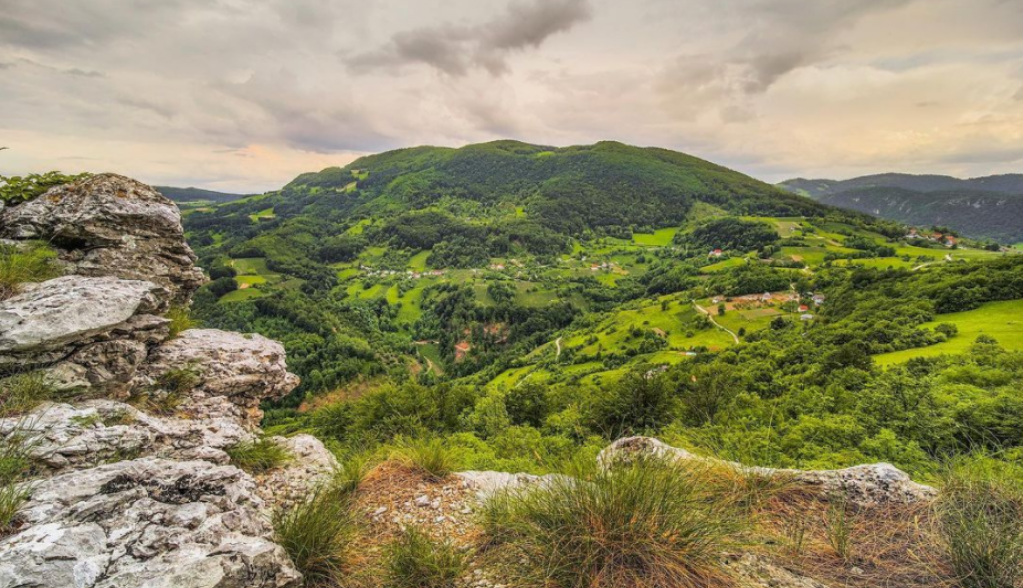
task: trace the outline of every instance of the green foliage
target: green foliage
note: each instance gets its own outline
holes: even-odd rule
[[[30,411],[43,402],[52,399],[55,394],[53,389],[45,381],[42,374],[38,372],[32,372],[13,375],[0,379],[0,418],[4,418],[21,415]]]
[[[755,221],[748,221],[737,218],[721,218],[707,221],[688,233],[680,233],[674,238],[677,245],[693,249],[697,254],[706,255],[707,251],[716,249],[742,251],[758,250],[779,240],[779,236],[776,230],[766,223]]]
[[[563,477],[530,489],[500,494],[489,501],[480,516],[491,543],[510,546],[526,565],[516,569],[524,581],[564,588],[661,587],[665,586],[700,587],[724,583],[719,558],[747,524],[744,515],[727,496],[716,494],[707,472],[700,469],[649,461],[638,461],[598,472],[582,481]]]
[[[30,174],[26,176],[0,176],[0,201],[10,205],[14,205],[34,199],[53,187],[72,182],[88,177],[90,174],[67,175],[54,171],[41,174]]]
[[[231,460],[232,464],[250,473],[255,474],[263,473],[281,466],[294,458],[285,448],[269,438],[261,438],[254,441],[246,441],[224,449]]]
[[[0,301],[19,293],[19,284],[30,282],[41,282],[60,275],[59,267],[56,263],[56,251],[41,243],[31,242],[20,245],[10,245],[0,244]]]
[[[453,588],[457,580],[467,566],[465,556],[447,541],[437,541],[415,527],[409,526],[386,548],[385,557],[388,581],[387,585],[392,588]]]
[[[1006,464],[986,456],[972,459],[959,459],[950,464],[942,474],[941,492],[936,506],[939,533],[960,586],[964,588],[1000,588],[1019,585],[1023,578],[1023,473],[1018,466]]]
[[[172,306],[164,316],[171,321],[168,326],[169,330],[169,335],[172,339],[186,330],[200,327],[200,322],[193,317],[189,307],[185,306]]]
[[[345,585],[346,571],[349,565],[351,548],[357,529],[357,524],[352,512],[352,496],[350,488],[329,483],[315,488],[301,501],[288,507],[279,507],[273,511],[271,518],[275,542],[283,547],[298,570],[303,574],[305,586],[309,588],[337,588]]]

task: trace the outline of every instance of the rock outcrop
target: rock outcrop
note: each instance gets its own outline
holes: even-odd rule
[[[134,457],[152,456],[184,460],[202,460],[218,464],[229,464],[229,457],[224,450],[256,437],[235,419],[219,418],[185,419],[152,415],[124,403],[103,399],[81,402],[74,405],[65,403],[44,405],[26,416],[0,419],[0,439],[19,434],[36,467],[50,474],[98,466],[113,460]]]
[[[271,541],[271,532],[251,478],[236,468],[196,462],[146,458],[70,472],[35,483],[31,498],[22,511],[27,529],[0,542],[0,588],[32,587],[118,588],[139,587],[212,588],[298,588],[301,578],[282,548]]]
[[[868,506],[880,504],[912,504],[932,500],[936,493],[934,488],[913,482],[907,474],[889,464],[883,463],[862,465],[838,470],[808,470],[778,469],[747,466],[739,463],[708,459],[668,445],[656,439],[645,437],[631,437],[618,440],[600,453],[599,462],[606,467],[620,460],[626,460],[647,456],[661,459],[683,461],[702,460],[759,475],[782,477],[794,483],[820,489],[826,494],[842,494],[850,503],[862,506]]]
[[[44,239],[57,248],[69,275],[36,284],[21,284],[16,295],[0,302],[0,375],[39,370],[50,384],[81,400],[41,405],[29,413],[0,420],[0,445],[18,446],[32,463],[33,477],[20,486],[30,495],[0,543],[0,588],[298,588],[302,578],[283,549],[274,543],[268,517],[271,506],[294,499],[337,467],[332,456],[315,437],[274,438],[295,456],[284,469],[255,478],[230,464],[230,448],[259,438],[260,401],[283,396],[294,389],[299,379],[287,371],[283,346],[264,337],[211,330],[191,330],[169,340],[169,320],[163,316],[173,304],[186,305],[204,277],[185,241],[177,208],[150,187],[120,176],[105,174],[51,190],[31,202],[0,209],[0,235],[17,240]]]
[[[184,303],[205,280],[201,270],[194,265],[196,257],[184,240],[180,214],[175,204],[152,188],[135,180],[114,174],[100,174],[51,189],[34,200],[5,209],[0,216],[0,236],[16,239],[38,239],[47,241],[60,249],[61,258],[70,264],[76,274],[88,276],[111,276],[152,281],[169,289],[173,302]]]
[[[299,382],[296,376],[287,371],[285,352],[281,344],[258,335],[245,335],[213,329],[192,329],[165,343],[153,351],[133,383],[136,388],[159,388],[161,380],[171,371],[187,370],[194,379],[184,408],[210,415],[220,412],[220,398],[227,398],[234,406],[226,409],[252,426],[256,426],[263,416],[258,406],[262,400],[280,398],[295,388]]]
[[[168,337],[167,319],[158,316],[167,310],[167,290],[151,282],[105,277],[66,276],[24,286],[21,294],[0,302],[0,370],[21,371],[48,366],[52,380],[61,388],[94,387],[101,389],[124,388],[147,353],[148,348]]]

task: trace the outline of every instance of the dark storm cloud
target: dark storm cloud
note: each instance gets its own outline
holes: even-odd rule
[[[364,73],[380,68],[392,69],[411,64],[425,64],[451,76],[464,76],[473,68],[483,68],[495,76],[507,71],[506,57],[509,53],[540,46],[550,37],[591,18],[592,10],[588,0],[534,0],[530,2],[517,1],[509,4],[503,14],[487,22],[473,26],[448,24],[419,28],[397,33],[384,46],[369,52],[342,57],[353,72]]]

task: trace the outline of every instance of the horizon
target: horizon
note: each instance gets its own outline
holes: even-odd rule
[[[866,2],[773,0],[682,1],[644,0],[626,5],[608,0],[410,1],[300,0],[282,2],[176,0],[159,3],[106,0],[67,6],[54,0],[7,0],[0,22],[0,93],[6,97],[0,127],[0,175],[54,170],[119,172],[155,184],[251,194],[276,189],[301,173],[347,164],[361,156],[413,145],[458,146],[507,138],[538,144],[571,145],[610,140],[682,151],[772,184],[792,178],[848,178],[879,173],[934,174],[965,178],[1023,172],[1023,5],[1003,0],[871,0]]]

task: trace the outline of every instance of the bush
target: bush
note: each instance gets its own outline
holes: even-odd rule
[[[401,438],[396,441],[396,447],[391,456],[405,466],[423,473],[436,480],[442,479],[460,467],[461,461],[459,453],[440,438],[416,439]]]
[[[252,474],[262,473],[278,467],[290,460],[292,456],[287,450],[269,438],[262,438],[255,441],[240,443],[225,450],[234,465]]]
[[[31,243],[21,246],[0,245],[0,301],[9,298],[19,293],[19,284],[44,281],[60,275],[60,270],[56,263],[56,252],[42,243]]]
[[[948,554],[948,559],[961,588],[1000,588],[1018,586],[1023,582],[1023,471],[1018,467],[982,457],[974,460],[960,460],[950,465],[943,474],[940,494],[936,506],[939,535]]]
[[[713,493],[710,475],[697,464],[673,465],[642,459],[601,471],[584,481],[573,478],[557,478],[547,485],[496,495],[483,510],[483,524],[492,542],[513,546],[528,565],[524,572],[530,582],[567,588],[617,588],[706,587],[725,581],[718,564],[719,557],[744,525],[744,516],[733,500]]]
[[[348,551],[357,529],[351,510],[351,492],[332,482],[316,488],[302,501],[288,508],[282,507],[275,509],[271,518],[275,541],[283,547],[299,571],[303,574],[306,588],[332,588],[343,585],[343,579],[348,563]]]
[[[448,541],[438,542],[414,527],[407,527],[396,540],[388,546],[385,556],[389,588],[451,588],[465,569],[466,565],[465,557]]]

